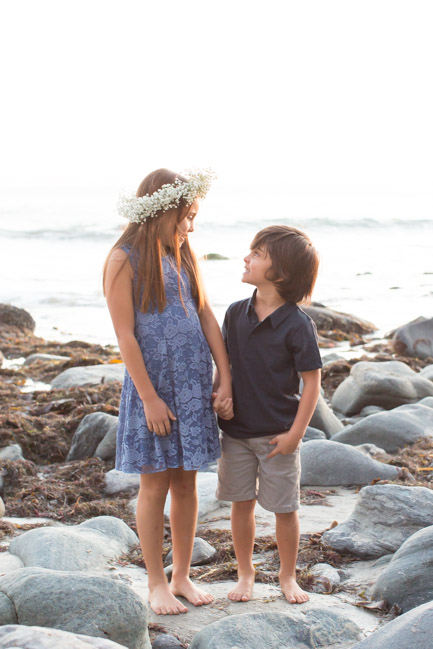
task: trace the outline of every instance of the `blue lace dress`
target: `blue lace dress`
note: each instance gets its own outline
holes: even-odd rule
[[[187,315],[180,300],[178,285],[178,275],[174,259],[169,255],[162,259],[167,305],[163,312],[140,312],[135,306],[135,333],[151,380],[159,397],[165,402],[178,419],[171,422],[171,433],[167,436],[159,436],[148,430],[142,402],[128,372],[126,371],[122,390],[117,434],[116,469],[128,473],[148,473],[164,471],[169,468],[182,467],[186,470],[197,470],[216,460],[220,454],[218,431],[215,414],[212,409],[212,363],[210,351],[202,329],[186,272],[181,270],[181,282]]]

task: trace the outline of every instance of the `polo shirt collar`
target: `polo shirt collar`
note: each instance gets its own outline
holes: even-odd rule
[[[273,313],[268,316],[265,320],[269,320],[271,324],[274,329],[280,325],[281,323],[294,308],[296,308],[296,304],[292,302],[286,302],[275,310]],[[253,309],[255,313],[254,303],[257,291],[257,289],[255,289],[252,295],[247,302],[246,309],[246,313],[248,316]]]

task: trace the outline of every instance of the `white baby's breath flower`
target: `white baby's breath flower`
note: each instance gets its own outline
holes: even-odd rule
[[[160,213],[179,206],[182,198],[188,206],[197,198],[204,198],[209,190],[212,181],[215,177],[215,173],[209,169],[202,170],[191,170],[184,175],[189,179],[185,182],[177,179],[171,184],[165,184],[151,195],[147,195],[140,197],[122,194],[119,198],[118,205],[118,211],[120,215],[134,223],[144,223],[148,218],[152,218],[156,216]]]

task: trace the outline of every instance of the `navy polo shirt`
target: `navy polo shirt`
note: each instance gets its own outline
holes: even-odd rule
[[[260,322],[254,307],[255,291],[251,298],[233,303],[227,310],[222,330],[229,356],[232,372],[234,411],[234,418],[230,420],[218,419],[220,428],[231,437],[242,439],[280,434],[289,429],[297,413],[299,398],[299,372],[313,371],[322,367],[315,324],[311,318],[294,303],[285,303]]]

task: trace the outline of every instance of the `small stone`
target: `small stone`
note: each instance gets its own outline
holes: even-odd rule
[[[178,649],[183,647],[182,643],[178,639],[171,635],[167,634],[159,634],[154,640],[152,644],[152,649]]]
[[[22,453],[22,447],[18,444],[12,444],[6,447],[5,447],[0,450],[0,460],[12,460],[14,461],[19,460],[23,460],[25,459]]]
[[[216,553],[216,549],[211,546],[208,542],[203,539],[199,537],[195,537],[194,541],[193,550],[191,561],[191,565],[195,566],[198,565],[203,565],[210,562]],[[165,559],[165,564],[171,564],[173,554],[171,549]]]

